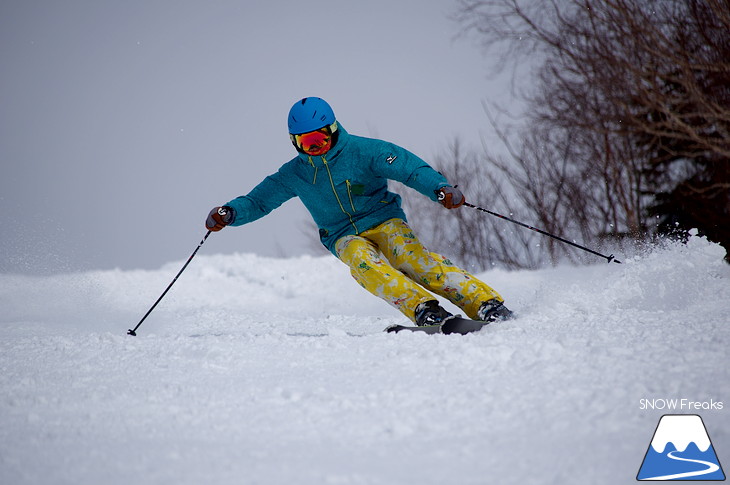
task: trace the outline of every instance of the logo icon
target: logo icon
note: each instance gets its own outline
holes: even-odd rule
[[[391,155],[386,158],[386,162],[389,164],[391,164],[396,160],[397,156],[395,156],[391,154]]]
[[[672,415],[668,414],[661,417],[648,448],[636,479],[642,481],[696,480],[711,481],[722,481],[726,478],[701,417],[697,415]]]

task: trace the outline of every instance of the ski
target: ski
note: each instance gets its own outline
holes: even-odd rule
[[[451,334],[455,333],[463,335],[481,330],[485,326],[491,322],[478,321],[467,319],[460,317],[453,317],[446,320],[442,325],[414,326],[409,326],[397,324],[386,328],[384,332],[391,333],[396,333],[405,330],[416,332],[423,332],[429,334],[438,334],[436,333]]]
[[[410,326],[395,324],[386,328],[384,332],[391,333],[396,333],[405,330],[415,332],[420,332],[430,334],[434,334],[441,333],[441,325],[415,326]]]

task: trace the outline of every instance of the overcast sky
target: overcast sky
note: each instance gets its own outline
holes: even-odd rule
[[[444,150],[455,135],[475,148],[490,131],[480,103],[506,97],[508,91],[489,79],[489,61],[472,38],[456,38],[460,26],[448,17],[456,6],[452,0],[282,1],[218,0],[214,1],[144,0],[3,0],[0,4],[0,234],[0,272],[45,273],[117,268],[157,268],[167,262],[185,260],[206,232],[203,223],[209,209],[246,192],[296,154],[287,136],[286,115],[293,102],[305,96],[320,96],[331,102],[338,119],[351,133],[382,138],[400,144],[428,160]],[[204,247],[207,253],[253,252],[268,256],[293,256],[312,252],[303,221],[309,217],[299,200],[292,200],[261,221],[213,234]]]

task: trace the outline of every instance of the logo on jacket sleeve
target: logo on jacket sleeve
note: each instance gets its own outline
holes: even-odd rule
[[[386,162],[389,164],[392,164],[396,159],[398,157],[391,154],[386,158]]]

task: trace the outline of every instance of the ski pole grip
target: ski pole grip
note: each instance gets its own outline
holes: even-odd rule
[[[445,199],[446,195],[444,191],[443,192],[443,187],[441,188],[436,190],[435,192],[438,201],[442,201]],[[458,184],[457,184],[452,187],[454,188],[458,188]]]
[[[222,221],[227,225],[231,224],[236,218],[236,211],[232,207],[226,206],[222,206],[218,208],[217,213],[221,218]]]

